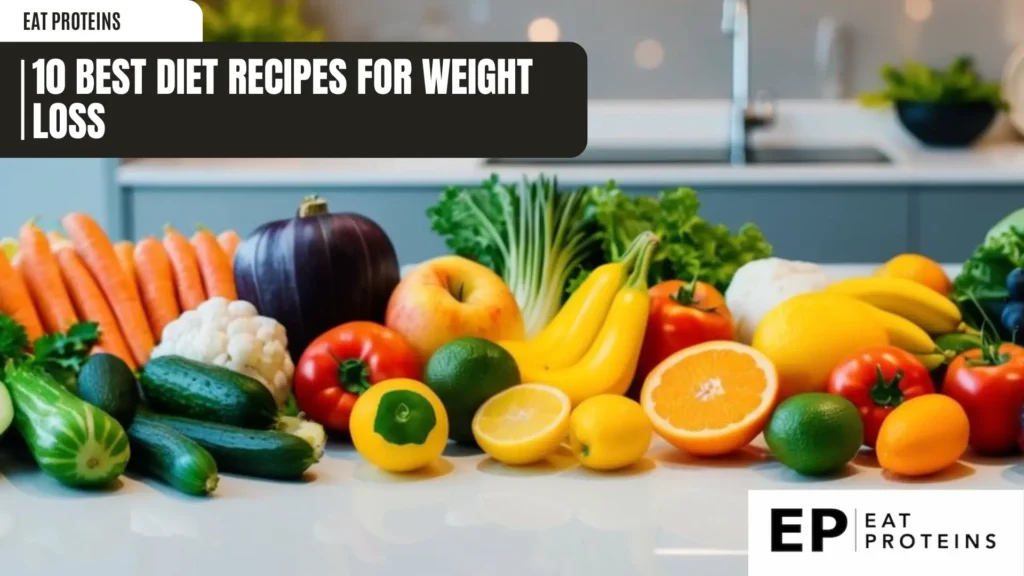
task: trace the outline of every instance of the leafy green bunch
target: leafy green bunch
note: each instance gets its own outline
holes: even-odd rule
[[[302,19],[302,0],[221,0],[217,2],[203,0],[199,2],[203,12],[204,42],[318,42],[323,40],[325,34],[322,29],[310,26]]]
[[[634,239],[644,232],[653,232],[660,240],[651,262],[648,280],[650,285],[669,279],[691,280],[697,277],[724,292],[738,268],[750,261],[770,256],[773,250],[757,227],[746,223],[734,235],[726,225],[709,223],[699,216],[700,203],[695,191],[688,188],[667,189],[655,197],[626,194],[613,181],[604,186],[559,190],[556,181],[543,178],[518,185],[503,185],[494,176],[479,187],[448,187],[441,195],[440,201],[427,211],[433,230],[444,238],[451,252],[485,265],[504,278],[522,309],[528,334],[536,332],[551,320],[563,302],[597,266],[622,259]]]
[[[8,362],[29,362],[41,368],[67,387],[72,390],[77,382],[77,375],[94,345],[98,342],[100,335],[98,324],[91,322],[78,323],[70,327],[66,333],[47,334],[30,343],[25,329],[7,314],[0,314],[0,366],[4,366]]]
[[[727,225],[711,223],[699,216],[701,204],[695,189],[682,187],[660,192],[656,197],[642,195],[630,196],[611,181],[607,186],[590,188],[587,199],[588,215],[597,220],[602,246],[601,263],[619,259],[634,238],[641,232],[652,231],[659,237],[659,244],[652,258],[648,280],[649,285],[672,279],[690,280],[697,278],[724,292],[738,269],[749,261],[770,257],[772,248],[756,225],[749,223],[740,226],[734,235]],[[580,284],[592,267],[584,267],[575,277],[572,287]]]
[[[909,61],[903,64],[902,69],[889,65],[882,66],[881,75],[886,87],[881,91],[862,94],[859,99],[862,105],[870,107],[881,107],[900,101],[924,103],[946,103],[951,104],[962,103],[987,102],[1002,110],[1007,110],[1010,106],[1002,96],[1000,83],[986,82],[979,75],[975,68],[973,60],[968,55],[956,58],[945,70],[931,68],[919,62]]]
[[[954,298],[961,310],[967,323],[975,328],[981,329],[985,324],[985,318],[996,321],[996,328],[1001,338],[1008,339],[1012,337],[997,321],[1009,295],[1006,285],[1007,277],[1015,268],[1024,268],[1024,230],[1012,227],[1001,233],[990,237],[982,244],[977,246],[970,258],[966,261],[960,273],[954,280]]]

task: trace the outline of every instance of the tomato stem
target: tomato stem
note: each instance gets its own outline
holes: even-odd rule
[[[682,285],[676,293],[669,296],[670,299],[679,304],[687,307],[691,307],[706,313],[716,313],[716,307],[707,307],[701,306],[702,302],[698,302],[695,298],[695,292],[697,287],[699,271],[689,283]]]
[[[973,359],[967,360],[967,365],[972,367],[985,366],[998,366],[1009,361],[1010,355],[999,352],[1002,344],[997,334],[993,335],[992,330],[986,330],[984,325],[981,332],[981,358],[976,360]]]
[[[876,405],[884,407],[897,407],[903,402],[903,394],[899,386],[903,378],[903,370],[898,370],[891,381],[884,376],[881,366],[876,364],[876,382],[872,387],[870,391],[871,398]]]

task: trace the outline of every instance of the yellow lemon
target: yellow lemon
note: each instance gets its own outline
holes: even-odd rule
[[[613,470],[626,467],[640,461],[646,453],[652,439],[653,425],[639,403],[619,395],[606,394],[592,397],[582,402],[572,413],[570,419],[570,442],[572,451],[583,466],[597,470]]]
[[[480,447],[491,457],[506,464],[523,465],[538,462],[557,450],[568,432],[571,403],[569,397],[562,391],[552,386],[541,384],[521,384],[512,387],[490,398],[476,411],[472,423],[473,435]]]
[[[830,373],[837,364],[846,357],[862,349],[889,344],[885,328],[875,319],[874,312],[870,305],[843,294],[824,292],[800,294],[784,301],[771,309],[762,320],[755,333],[752,346],[767,356],[777,370],[779,382],[779,402],[795,394],[825,391]]]
[[[354,406],[350,418],[350,431],[353,443],[358,453],[371,463],[386,471],[395,472],[406,472],[425,467],[438,459],[446,446],[449,431],[447,415],[441,401],[435,393],[422,383],[409,379],[390,379],[373,385],[359,397]]]

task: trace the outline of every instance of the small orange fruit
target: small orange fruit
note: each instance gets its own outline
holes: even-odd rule
[[[776,401],[779,391],[778,377],[774,366],[767,356],[751,347],[731,341],[711,341],[680,350],[667,358],[648,375],[641,392],[641,404],[651,420],[655,431],[672,445],[696,455],[715,456],[733,452],[749,444],[762,430]]]
[[[885,418],[880,430],[875,450],[879,463],[883,469],[904,476],[920,476],[936,473],[956,463],[967,448],[969,436],[969,422],[966,413],[959,403],[947,396],[939,394],[927,394],[904,402]]]
[[[880,277],[887,277],[900,278],[913,281],[928,287],[943,295],[948,295],[953,289],[952,283],[945,271],[940,264],[931,259],[919,254],[901,254],[891,259],[875,271],[874,275]]]

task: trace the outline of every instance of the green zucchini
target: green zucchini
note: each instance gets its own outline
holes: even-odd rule
[[[267,429],[275,423],[277,416],[277,405],[270,391],[260,382],[252,378],[225,368],[205,364],[177,356],[164,356],[150,360],[142,369],[140,383],[145,401],[156,412],[223,424],[258,429]]]
[[[323,447],[314,448],[313,443],[288,432],[273,430],[255,430],[174,416],[167,416],[144,412],[137,415],[137,422],[155,422],[171,428],[196,442],[211,454],[222,472],[274,479],[294,479],[299,477],[322,456]]]
[[[179,491],[191,495],[202,496],[211,493],[216,489],[219,477],[216,462],[207,450],[180,433],[162,424],[141,418],[134,422],[128,430],[132,453],[131,466],[147,474],[162,480]]]
[[[80,398],[110,414],[125,428],[130,427],[139,403],[139,395],[136,379],[130,367],[118,357],[110,354],[95,354],[84,364],[77,378],[77,393]]]
[[[15,426],[24,438],[34,459],[43,471],[65,485],[80,487],[89,487],[109,484],[124,472],[130,455],[129,439],[124,429],[115,419],[98,408],[78,398],[47,374],[38,368],[10,365],[6,371],[6,383],[13,401]]]
[[[4,384],[0,381],[0,437],[9,428],[13,421],[13,415],[14,415],[12,402],[8,391]]]

